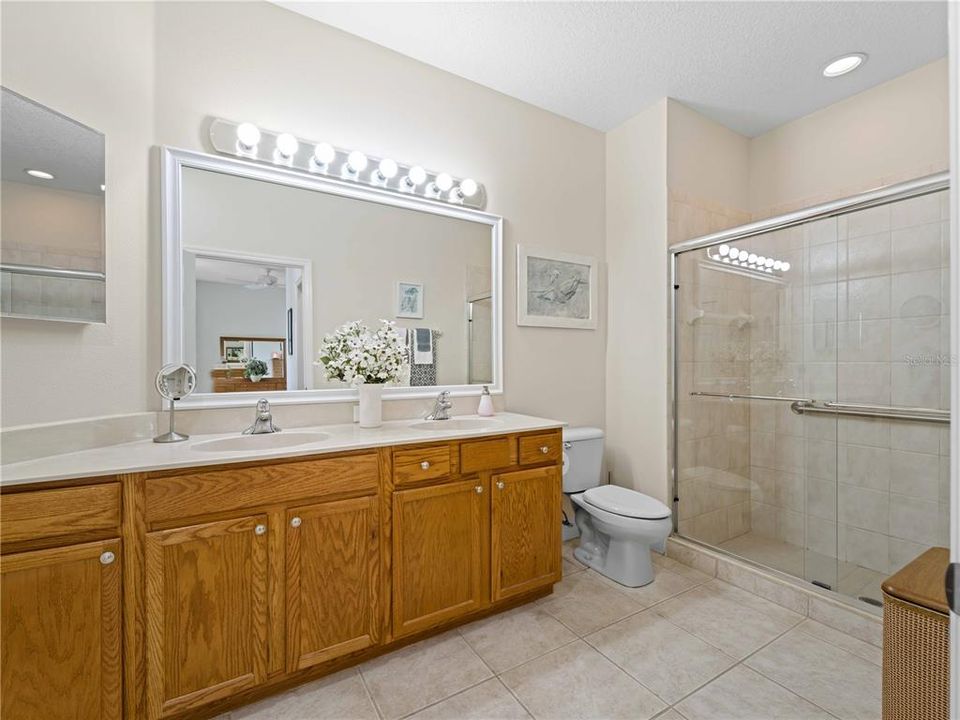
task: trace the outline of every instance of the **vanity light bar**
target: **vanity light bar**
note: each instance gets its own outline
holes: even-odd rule
[[[790,270],[791,266],[789,262],[756,254],[744,248],[722,244],[717,247],[707,247],[706,252],[707,256],[712,260],[719,263],[764,274],[781,276]]]
[[[356,150],[344,150],[323,142],[298,138],[289,133],[280,133],[262,129],[251,123],[242,123],[216,118],[211,121],[210,132],[211,143],[216,151],[250,160],[286,167],[340,180],[358,183],[398,193],[450,204],[482,209],[487,202],[484,187],[471,178],[456,179],[448,173],[428,171],[418,165],[403,165],[390,158],[377,158]]]

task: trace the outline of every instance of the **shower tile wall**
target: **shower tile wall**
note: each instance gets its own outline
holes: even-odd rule
[[[789,260],[793,266],[784,286],[755,281],[751,291],[749,372],[751,393],[792,395],[821,400],[948,408],[949,372],[947,218],[946,193],[938,193],[770,234],[742,244],[750,250]],[[753,402],[750,411],[751,536],[769,538],[804,552],[780,552],[781,569],[824,582],[852,594],[877,583],[871,573],[888,574],[930,546],[947,542],[948,431],[934,424],[792,414],[786,404]]]

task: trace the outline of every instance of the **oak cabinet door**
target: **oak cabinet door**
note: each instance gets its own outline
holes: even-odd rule
[[[152,719],[194,708],[260,684],[266,677],[268,625],[267,587],[268,567],[266,514],[149,533],[146,540],[147,714]]]
[[[375,645],[379,639],[379,577],[380,569],[378,496],[372,496],[288,509],[286,534],[287,668],[291,672]]]
[[[121,651],[120,544],[117,539],[5,556],[0,561],[0,605],[2,609],[2,697],[0,701],[0,717],[21,720],[84,720],[119,719],[121,712]]]
[[[484,481],[476,479],[395,492],[393,496],[393,634],[398,637],[425,629],[480,608],[484,603],[485,565],[488,513],[487,487]]]
[[[561,575],[561,479],[559,467],[553,466],[500,474],[492,477],[491,494],[492,598],[494,602],[557,582]]]

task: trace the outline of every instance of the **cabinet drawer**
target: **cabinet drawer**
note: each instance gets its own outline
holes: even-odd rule
[[[379,486],[379,467],[377,453],[365,454],[233,468],[227,466],[217,470],[148,479],[146,483],[146,512],[148,523],[234,510],[337,495],[368,495],[377,493]]]
[[[516,464],[517,454],[515,437],[498,437],[489,439],[461,443],[461,473],[467,473],[508,467]]]
[[[119,482],[85,486],[2,494],[0,498],[0,542],[7,543],[70,536],[99,531],[118,530],[120,523],[120,504],[121,490]]]
[[[555,462],[562,457],[562,447],[561,436],[559,432],[546,433],[522,437],[519,441],[519,456],[521,465],[527,465],[551,462]]]
[[[444,477],[451,474],[451,467],[450,446],[444,445],[424,448],[398,450],[393,453],[394,467],[394,478],[397,485],[414,483]]]

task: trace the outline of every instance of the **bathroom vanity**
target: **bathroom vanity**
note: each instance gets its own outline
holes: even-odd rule
[[[559,423],[506,413],[485,429],[435,431],[397,420],[365,434],[348,425],[317,429],[316,441],[285,449],[231,449],[230,438],[201,439],[166,447],[141,442],[6,466],[0,501],[0,525],[3,617],[2,716],[13,718],[168,718],[207,717],[464,622],[546,595],[561,577],[560,520],[562,444]],[[26,632],[43,643],[22,641]]]

